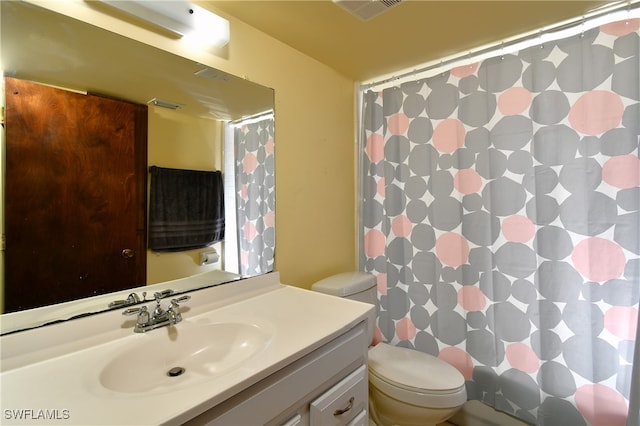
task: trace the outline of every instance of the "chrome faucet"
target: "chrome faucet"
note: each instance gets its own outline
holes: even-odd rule
[[[167,309],[162,308],[161,301],[166,292],[156,292],[154,295],[156,303],[156,307],[151,314],[146,306],[125,309],[122,313],[124,315],[132,315],[137,314],[136,324],[134,328],[134,332],[139,333],[143,333],[158,328],[179,323],[182,319],[179,303],[187,301],[191,298],[188,294],[171,300]]]
[[[131,293],[125,300],[116,300],[109,303],[108,308],[114,308],[128,306],[136,304],[140,302],[146,302],[147,300],[146,298],[147,292],[142,292],[142,298],[135,293]],[[160,292],[163,298],[167,297],[175,293],[172,289],[167,289]]]
[[[143,300],[135,293],[131,293],[125,300],[117,300],[109,303],[108,307],[111,308],[126,306],[135,304]],[[146,292],[143,292],[143,298],[146,298]]]

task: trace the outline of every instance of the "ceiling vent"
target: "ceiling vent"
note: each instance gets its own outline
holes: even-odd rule
[[[367,21],[377,16],[402,2],[402,0],[333,0],[333,2],[347,11],[354,16],[363,21]]]
[[[207,67],[194,73],[195,75],[212,80],[219,81],[223,81],[225,82],[230,80],[231,76],[228,74],[221,71]]]

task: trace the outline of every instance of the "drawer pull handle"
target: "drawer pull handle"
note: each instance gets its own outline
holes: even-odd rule
[[[350,397],[348,405],[344,408],[340,409],[334,411],[333,415],[336,416],[342,415],[352,409],[354,404],[354,397]]]

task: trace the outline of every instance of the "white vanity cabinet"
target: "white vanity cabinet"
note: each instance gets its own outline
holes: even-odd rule
[[[366,304],[280,284],[278,274],[268,274],[223,286],[216,286],[193,292],[180,324],[143,333],[133,333],[134,324],[119,311],[112,311],[21,332],[0,336],[0,409],[3,425],[35,424],[19,416],[37,416],[60,412],[69,413],[64,426],[107,425],[220,425],[224,426],[283,425],[367,425],[368,396],[367,349],[370,338],[366,325],[375,322],[375,307]],[[166,367],[182,367],[184,375],[170,376]]]
[[[291,426],[300,425],[321,426],[344,425],[368,425],[368,392],[367,355],[368,339],[365,321],[336,338],[220,404],[187,422],[188,426],[203,425],[258,425]]]

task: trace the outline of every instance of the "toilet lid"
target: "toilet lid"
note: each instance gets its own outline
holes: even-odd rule
[[[369,368],[371,372],[389,381],[402,388],[420,390],[429,392],[438,391],[452,391],[464,386],[465,382],[462,374],[454,367],[446,362],[426,353],[406,348],[398,347],[383,343],[379,344],[369,350]]]

